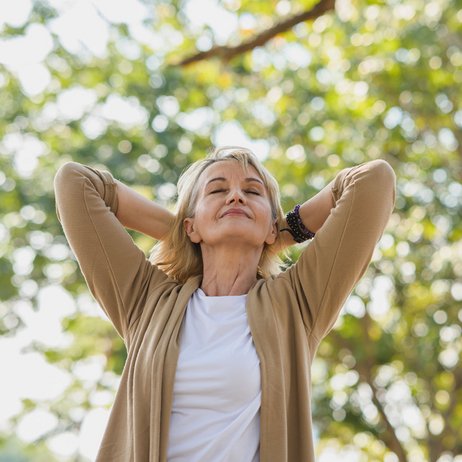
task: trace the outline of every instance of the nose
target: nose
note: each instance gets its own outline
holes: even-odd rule
[[[245,196],[240,189],[236,188],[232,189],[231,189],[228,195],[226,202],[228,204],[232,203],[232,202],[245,204]]]

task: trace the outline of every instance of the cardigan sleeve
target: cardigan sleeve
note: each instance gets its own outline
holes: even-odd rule
[[[75,256],[89,289],[109,318],[120,335],[124,338],[131,323],[140,313],[148,286],[161,283],[167,276],[147,259],[144,253],[136,246],[131,237],[116,217],[118,205],[117,186],[111,173],[74,162],[67,162],[56,171],[54,183],[57,216],[62,226],[64,233]]]
[[[332,193],[335,205],[326,221],[314,238],[303,251],[296,263],[281,275],[283,279],[288,279],[293,290],[305,324],[318,342],[328,333],[333,326],[343,305],[353,288],[365,272],[371,260],[374,249],[388,222],[395,203],[395,172],[385,160],[375,160],[341,170],[335,177],[332,189]]]

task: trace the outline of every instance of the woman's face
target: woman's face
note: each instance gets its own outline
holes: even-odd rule
[[[199,179],[199,192],[194,217],[185,219],[184,223],[186,231],[192,242],[208,245],[221,245],[225,242],[242,246],[263,247],[263,243],[272,244],[275,240],[277,235],[276,220],[272,218],[270,199],[262,180],[255,168],[249,165],[247,173],[236,160],[218,161],[206,168]]]

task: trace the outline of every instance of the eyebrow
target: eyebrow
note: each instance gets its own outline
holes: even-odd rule
[[[215,177],[217,178],[213,178],[207,182],[206,186],[215,181],[227,181],[227,179],[223,177]],[[263,184],[264,183],[260,180],[256,178],[252,177],[248,177],[243,181],[249,182],[254,181],[260,183],[262,186]]]

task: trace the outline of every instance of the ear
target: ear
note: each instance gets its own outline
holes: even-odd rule
[[[188,236],[193,243],[200,243],[201,239],[199,234],[195,228],[194,223],[194,218],[185,218],[183,222],[184,228]]]
[[[265,240],[265,243],[269,245],[273,244],[276,240],[278,233],[277,223],[277,219],[275,220],[274,220],[271,226],[271,228]]]

